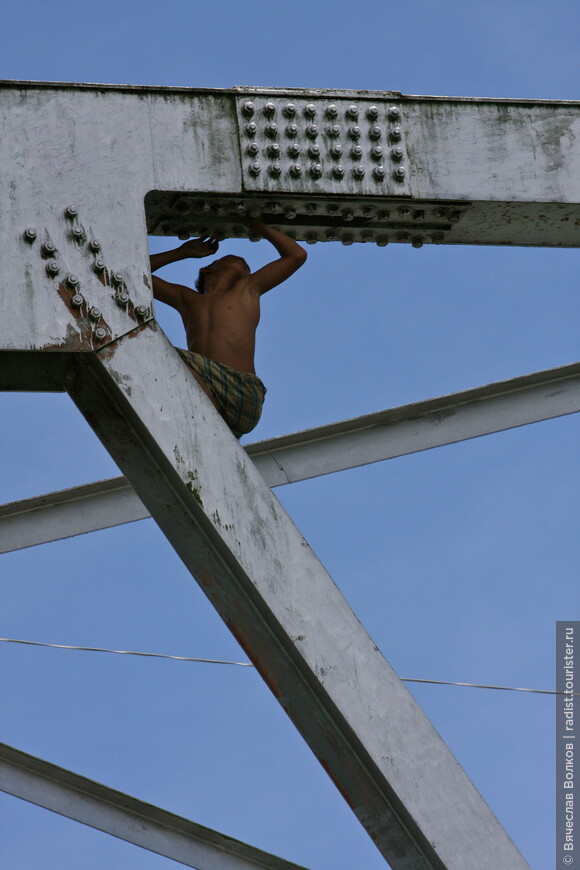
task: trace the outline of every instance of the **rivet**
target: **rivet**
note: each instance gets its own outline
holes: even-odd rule
[[[248,101],[243,104],[242,110],[243,114],[247,117],[251,117],[254,113],[255,109],[254,102]]]
[[[77,293],[72,296],[70,302],[71,306],[75,308],[81,308],[84,303],[84,297],[80,294]]]
[[[320,156],[320,147],[316,144],[312,144],[314,145],[309,146],[308,151],[309,156],[314,159]]]
[[[316,109],[314,105],[315,104],[307,104],[307,105],[304,110],[304,113],[306,117],[312,118],[316,116]]]
[[[291,220],[295,219],[297,214],[296,210],[292,208],[287,208],[284,214],[286,220]]]
[[[396,147],[391,148],[390,153],[391,159],[395,161],[399,161],[403,159],[404,155],[403,147],[399,146],[394,146]]]
[[[144,318],[148,316],[149,314],[149,308],[145,305],[138,305],[140,306],[136,306],[134,310],[136,315],[140,318]]]
[[[353,236],[350,234],[344,234],[340,239],[340,240],[343,245],[348,246],[353,244],[354,240]]]
[[[257,130],[257,126],[255,122],[250,122],[245,125],[245,130],[247,135],[249,136],[253,136],[256,134]]]
[[[311,232],[306,235],[306,236],[305,240],[307,244],[314,244],[318,241],[318,237],[316,233]]]
[[[105,269],[105,261],[101,258],[97,258],[94,263],[93,266],[96,272],[103,272]]]
[[[77,207],[73,205],[69,205],[65,210],[65,213],[66,217],[70,218],[74,218],[78,215],[78,211]]]
[[[344,169],[342,165],[338,164],[332,167],[332,174],[335,178],[340,179],[344,176]]]
[[[98,321],[101,317],[101,310],[97,307],[94,306],[89,309],[88,314],[89,318],[94,322]]]
[[[420,248],[422,247],[424,243],[422,237],[414,237],[412,240],[412,247],[415,248]]]
[[[335,104],[331,104],[326,108],[325,113],[328,118],[332,118],[337,117],[338,113],[338,110],[336,105]]]
[[[302,172],[302,168],[300,164],[296,163],[291,165],[289,170],[291,177],[295,178],[299,178],[301,176]]]
[[[55,245],[51,242],[47,242],[42,245],[41,250],[41,254],[48,256],[52,256],[56,253],[57,249]]]
[[[291,103],[288,103],[283,109],[283,113],[285,117],[291,117],[295,116],[296,112],[296,108],[295,104]]]
[[[343,150],[341,145],[339,144],[335,144],[331,146],[330,151],[331,156],[335,158],[339,158],[342,154]]]
[[[350,222],[354,220],[354,212],[351,210],[342,210],[342,217],[345,222]]]
[[[295,138],[298,132],[298,127],[295,123],[291,123],[286,126],[286,135],[290,138]]]
[[[309,124],[306,128],[305,133],[306,131],[306,135],[310,138],[316,138],[319,132],[318,127],[316,124]]]
[[[250,164],[249,169],[251,175],[255,177],[259,175],[261,171],[261,167],[259,163],[258,162],[254,162]]]
[[[298,144],[294,143],[287,148],[287,152],[290,157],[295,158],[299,156],[301,152],[300,146]]]
[[[353,125],[355,126],[350,127],[348,132],[350,137],[355,140],[359,138],[361,134],[361,128],[357,125]]]
[[[329,137],[330,136],[336,139],[340,134],[340,126],[336,124],[329,126],[327,133],[328,132]]]
[[[402,132],[400,127],[397,126],[392,128],[389,132],[389,137],[394,141],[398,141],[400,140],[402,136]]]
[[[385,176],[385,170],[383,166],[382,165],[380,166],[376,166],[373,171],[373,175],[376,180],[383,180]]]
[[[37,236],[37,232],[34,227],[30,227],[25,230],[23,235],[25,240],[30,243],[34,242]]]
[[[127,305],[129,301],[129,294],[123,291],[123,292],[116,294],[115,300],[120,307]]]
[[[378,107],[373,105],[373,106],[368,107],[366,111],[366,115],[369,120],[376,120],[379,115],[379,111]]]
[[[275,138],[278,133],[278,127],[276,123],[272,122],[266,126],[264,131],[267,136],[271,138]]]
[[[107,336],[107,333],[105,329],[101,327],[99,327],[95,329],[93,334],[95,339],[99,341],[103,341]]]
[[[77,276],[73,274],[69,273],[65,276],[65,282],[67,286],[74,289],[79,286],[79,280]]]
[[[382,131],[380,127],[375,125],[376,126],[372,126],[369,130],[369,136],[372,140],[376,140],[380,139],[382,135]]]
[[[316,163],[311,165],[309,172],[312,178],[320,178],[322,175],[322,167],[320,163]]]
[[[388,245],[388,237],[386,236],[378,236],[375,241],[376,245],[380,247],[384,247],[384,246]]]
[[[47,263],[46,268],[47,273],[51,276],[55,276],[60,272],[60,268],[57,262],[52,260]]]
[[[352,170],[352,174],[354,178],[359,180],[363,178],[365,174],[365,170],[363,166],[359,165],[356,165]]]
[[[357,145],[358,146],[353,146],[350,150],[350,154],[353,159],[357,160],[361,158],[363,154],[363,150],[362,147]]]
[[[280,176],[281,172],[281,168],[280,164],[276,162],[277,163],[273,163],[268,166],[268,172],[271,176],[276,177]]]
[[[267,149],[267,153],[271,158],[275,158],[279,157],[280,153],[280,146],[276,143],[272,143],[274,144],[269,145]]]
[[[395,180],[400,181],[404,180],[404,179],[406,175],[406,171],[404,167],[398,167],[393,171],[393,176]]]
[[[390,120],[395,120],[399,118],[400,116],[400,109],[396,106],[392,106],[388,109],[387,113]]]
[[[276,111],[276,107],[274,103],[270,102],[268,102],[264,105],[263,110],[263,112],[265,116],[270,117],[274,115]]]
[[[83,227],[79,225],[74,225],[71,230],[71,234],[76,240],[80,240],[84,238],[85,233]]]
[[[100,240],[96,238],[94,238],[89,241],[89,247],[92,252],[96,252],[100,251],[102,246]]]
[[[112,274],[111,277],[113,284],[117,285],[118,286],[123,284],[123,275],[122,273],[117,271]]]
[[[383,148],[380,146],[374,146],[371,150],[371,157],[375,160],[379,160],[382,158],[383,154]]]

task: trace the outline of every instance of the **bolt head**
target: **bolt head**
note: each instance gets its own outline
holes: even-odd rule
[[[256,156],[259,152],[259,146],[254,142],[248,145],[246,149],[246,153],[250,156]]]
[[[149,312],[149,308],[145,305],[138,305],[140,306],[136,306],[134,310],[136,315],[140,318],[144,318],[148,316]]]
[[[316,163],[311,166],[309,171],[312,178],[316,179],[322,177],[322,164]]]
[[[302,168],[300,164],[296,163],[290,166],[290,170],[289,170],[291,177],[295,178],[299,178],[302,174]]]
[[[328,129],[328,135],[334,138],[337,138],[340,134],[340,126],[337,124],[332,124]]]
[[[384,179],[385,175],[385,170],[383,166],[376,166],[373,171],[373,175],[375,179],[380,181]]]
[[[274,103],[268,101],[263,108],[263,112],[265,116],[269,117],[273,116],[276,112],[276,107]]]
[[[23,235],[25,240],[30,243],[34,242],[37,236],[37,232],[34,227],[30,227],[25,230]]]
[[[287,152],[290,157],[295,158],[299,156],[300,154],[300,146],[297,144],[293,144],[288,147]]]
[[[314,244],[318,241],[318,237],[316,233],[309,233],[306,237],[305,241],[306,240],[307,244]]]
[[[348,246],[353,244],[354,240],[353,236],[349,234],[346,234],[342,236],[340,240],[343,245]]]
[[[53,260],[47,263],[46,268],[47,273],[51,276],[55,276],[59,273],[60,269],[59,264]]]
[[[403,147],[399,146],[394,146],[396,147],[391,148],[390,153],[391,159],[395,161],[399,161],[403,159],[404,155]]]
[[[415,248],[420,248],[423,246],[424,242],[422,237],[416,237],[412,239],[412,247]]]
[[[376,140],[380,139],[382,135],[382,131],[380,127],[375,125],[370,128],[369,132],[369,136],[372,140]]]
[[[56,253],[57,249],[55,245],[51,242],[47,242],[42,245],[41,250],[41,254],[48,256],[52,256]]]
[[[277,137],[278,131],[278,127],[276,123],[269,123],[265,128],[265,133],[268,137],[273,138]]]
[[[318,127],[316,124],[309,124],[306,128],[305,133],[306,131],[306,135],[310,138],[316,138],[319,132]]]
[[[313,104],[309,104],[305,107],[304,112],[305,116],[309,118],[312,118],[316,116],[316,108]]]
[[[361,128],[357,125],[353,125],[355,126],[350,127],[348,132],[350,137],[355,140],[359,138],[360,138],[361,132]]]
[[[267,151],[268,155],[272,158],[277,158],[280,154],[280,147],[276,142],[268,146]]]
[[[398,167],[394,170],[393,175],[393,177],[398,181],[403,181],[406,176],[406,171],[404,167]]]
[[[292,220],[296,218],[296,214],[297,214],[295,209],[290,208],[285,211],[285,219],[290,220]]]
[[[65,282],[69,288],[76,288],[80,284],[78,277],[72,273],[68,273],[65,277]]]
[[[117,272],[112,273],[111,278],[114,284],[119,285],[123,284],[123,275],[122,273],[117,271]]]
[[[66,209],[65,208],[65,213],[66,217],[71,218],[75,218],[78,214],[78,210],[76,206],[72,205],[68,205]]]
[[[359,111],[358,107],[354,105],[350,105],[346,111],[346,116],[352,119],[356,119],[359,115]]]
[[[242,107],[242,112],[246,117],[250,117],[254,114],[255,110],[254,103],[250,101],[246,101]]]
[[[382,247],[388,245],[388,237],[384,236],[378,236],[375,242],[377,246]]]
[[[94,263],[93,267],[96,272],[103,272],[105,269],[105,261],[101,258],[97,258]]]
[[[328,118],[332,118],[337,117],[338,113],[338,110],[336,105],[335,104],[331,104],[326,108],[325,113]]]
[[[341,145],[339,144],[334,144],[331,148],[330,150],[331,156],[335,158],[339,158],[342,154],[343,150]]]
[[[332,174],[335,178],[339,179],[343,178],[344,174],[344,169],[342,165],[338,164],[332,167]]]
[[[89,309],[89,310],[88,314],[90,319],[96,322],[97,321],[101,318],[101,311],[98,307],[94,306]]]
[[[363,178],[365,174],[365,170],[363,166],[357,165],[359,166],[355,166],[352,170],[352,174],[355,179],[359,180]]]
[[[259,162],[254,162],[250,164],[249,170],[251,175],[255,177],[256,177],[260,174],[261,170],[261,166],[260,166]]]
[[[379,111],[378,107],[373,105],[373,106],[368,107],[366,111],[366,115],[369,120],[376,120],[379,116]]]
[[[271,176],[275,177],[279,177],[281,173],[281,168],[280,164],[276,162],[269,165],[268,168],[268,172]]]
[[[350,154],[353,159],[357,160],[361,158],[363,154],[363,151],[362,147],[357,145],[358,146],[353,146],[350,151]]]
[[[287,125],[286,129],[286,133],[289,138],[295,138],[298,133],[298,126],[294,123],[292,123]]]
[[[383,148],[380,146],[374,146],[371,150],[371,157],[375,160],[379,160],[382,158],[383,154]]]
[[[72,307],[76,308],[80,308],[84,303],[84,298],[81,294],[75,293],[71,298],[70,303]]]
[[[391,140],[395,141],[399,141],[400,140],[402,136],[402,132],[400,127],[397,126],[392,128],[389,132],[389,136]]]
[[[255,122],[250,122],[245,125],[245,131],[248,136],[253,136],[256,134],[257,130],[257,126]]]
[[[351,210],[346,209],[348,210],[343,210],[342,215],[343,220],[346,222],[350,222],[354,220],[354,212]]]
[[[308,149],[308,155],[314,159],[320,156],[320,147],[316,144],[312,144]]]
[[[107,336],[107,332],[104,328],[100,327],[99,327],[94,330],[94,331],[93,335],[95,339],[99,341],[103,341]]]
[[[390,120],[397,120],[400,116],[400,109],[396,106],[391,106],[388,110],[387,114]]]
[[[290,118],[290,117],[294,117],[296,113],[296,108],[295,104],[291,103],[289,103],[283,108],[283,112],[284,116]]]
[[[102,246],[100,241],[98,238],[94,238],[89,241],[89,247],[91,251],[96,253],[96,252],[100,251]]]
[[[115,296],[116,301],[119,306],[124,306],[128,304],[129,300],[129,294],[125,292],[120,292]]]
[[[83,238],[84,236],[84,232],[83,228],[79,225],[74,225],[71,230],[71,234],[75,239],[79,240]]]

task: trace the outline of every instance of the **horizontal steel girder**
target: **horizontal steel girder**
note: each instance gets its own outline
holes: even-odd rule
[[[159,328],[153,322],[109,345],[99,354],[75,354],[66,389],[244,650],[394,870],[525,870],[525,861],[435,730],[361,625],[331,579]]]
[[[419,97],[390,92],[257,89],[207,90],[0,81],[0,158],[4,186],[11,191],[0,214],[0,250],[15,252],[0,264],[0,349],[91,351],[153,316],[146,233],[187,235],[203,231],[248,236],[238,218],[253,213],[305,241],[409,243],[579,246],[580,213],[580,102]]]
[[[580,411],[580,362],[445,396],[247,445],[245,449],[267,484],[274,487],[480,436]],[[7,504],[0,506],[0,553],[12,551],[147,518],[151,515],[123,476]]]
[[[215,831],[168,812],[6,745],[0,743],[0,790],[138,846],[198,870],[298,870],[305,869]]]

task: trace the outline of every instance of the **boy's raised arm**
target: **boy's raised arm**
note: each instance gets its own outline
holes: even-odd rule
[[[268,264],[257,271],[250,276],[250,288],[261,295],[281,283],[293,274],[307,259],[306,251],[287,235],[270,227],[258,220],[251,220],[247,225],[252,232],[258,233],[273,244],[280,255],[279,259]]]

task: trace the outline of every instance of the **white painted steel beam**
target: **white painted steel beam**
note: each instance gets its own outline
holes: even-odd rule
[[[122,793],[4,744],[0,744],[0,790],[133,844],[198,870],[305,870],[294,863],[289,862],[203,826]]]
[[[101,353],[75,355],[67,390],[182,559],[394,870],[524,870],[527,864],[462,769],[366,632],[308,545],[159,328],[153,322],[107,346]]]
[[[247,445],[245,449],[267,484],[274,487],[480,436],[580,411],[580,363],[535,373],[501,382]],[[7,552],[147,518],[149,513],[124,476],[7,504],[0,506],[0,553]]]

